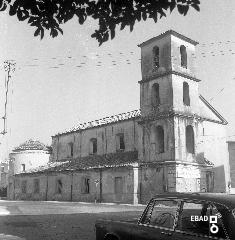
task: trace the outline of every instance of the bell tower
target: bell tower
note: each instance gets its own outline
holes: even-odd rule
[[[227,124],[226,120],[199,94],[198,87],[200,80],[196,78],[196,73],[194,65],[196,48],[197,42],[174,31],[170,30],[160,35],[146,41],[140,44],[141,52],[141,66],[142,78],[139,82],[140,86],[140,99],[141,117],[139,121],[141,131],[139,136],[141,149],[138,154],[141,170],[141,188],[142,194],[146,199],[157,193],[169,191],[178,192],[219,191],[226,189],[226,182],[228,178],[228,171],[219,169],[228,169],[227,158],[226,160],[227,149],[222,150],[223,146],[226,146],[222,141],[218,143],[218,132],[225,130],[223,125]],[[217,154],[213,154],[218,149],[223,152],[224,156],[217,158]]]
[[[195,69],[194,65],[195,55],[195,47],[198,43],[174,31],[170,30],[139,45],[141,49],[141,65],[142,79],[139,83],[141,92],[140,100],[141,114],[144,117],[157,114],[155,113],[164,113],[173,111],[184,112],[198,113],[198,84],[199,80],[195,77]]]
[[[139,152],[139,160],[149,167],[147,171],[143,174],[144,178],[149,175],[159,177],[158,183],[162,182],[162,189],[155,189],[155,191],[200,191],[200,184],[201,172],[197,157],[201,154],[197,148],[202,132],[202,121],[200,117],[200,99],[198,89],[198,84],[200,80],[196,78],[196,74],[194,65],[195,55],[195,50],[197,42],[182,35],[174,31],[170,30],[162,34],[146,41],[140,44],[141,52],[141,64],[142,80],[139,81],[140,87],[140,97],[141,119],[139,122],[142,127],[141,143],[144,150]],[[157,174],[154,173],[154,168],[150,166],[157,166],[156,170]],[[152,172],[151,175],[148,171]]]

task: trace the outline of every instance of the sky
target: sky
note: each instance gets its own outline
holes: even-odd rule
[[[7,134],[0,136],[0,159],[4,160],[13,148],[30,139],[35,139],[49,145],[51,144],[51,136],[77,125],[77,124],[128,111],[139,109],[140,99],[138,82],[141,78],[140,60],[140,49],[137,45],[170,29],[174,30],[190,38],[199,42],[196,49],[197,78],[201,79],[199,86],[200,92],[210,103],[229,123],[226,127],[227,131],[227,140],[235,140],[235,32],[234,24],[235,20],[235,1],[231,0],[222,1],[218,0],[202,0],[200,13],[192,9],[186,16],[180,16],[176,10],[171,14],[167,13],[167,18],[162,18],[156,23],[150,20],[136,24],[132,33],[127,29],[121,31],[117,29],[115,38],[98,47],[98,42],[90,37],[96,28],[98,23],[90,19],[83,25],[79,25],[75,18],[63,26],[64,34],[53,39],[47,33],[43,40],[33,36],[34,29],[25,22],[18,22],[15,16],[11,17],[5,13],[0,13],[0,117],[4,116],[5,88],[6,73],[2,65],[5,60],[16,60],[16,69],[9,82],[7,113]],[[3,131],[3,120],[0,119],[0,131]]]

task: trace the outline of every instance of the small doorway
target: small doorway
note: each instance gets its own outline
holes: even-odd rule
[[[115,198],[117,202],[121,202],[122,201],[123,193],[123,178],[121,177],[115,177],[114,185],[115,197]]]

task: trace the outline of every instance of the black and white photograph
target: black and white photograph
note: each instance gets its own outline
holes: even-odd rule
[[[174,240],[235,239],[235,26],[235,0],[198,0],[0,0],[0,240]]]

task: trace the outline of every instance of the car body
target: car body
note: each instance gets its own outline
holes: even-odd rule
[[[235,195],[220,193],[168,193],[166,194],[160,194],[151,199],[145,209],[138,222],[124,221],[120,221],[98,220],[95,225],[96,231],[96,240],[157,240],[155,239],[164,240],[190,240],[194,239],[198,240],[209,239],[226,239],[235,240]]]

